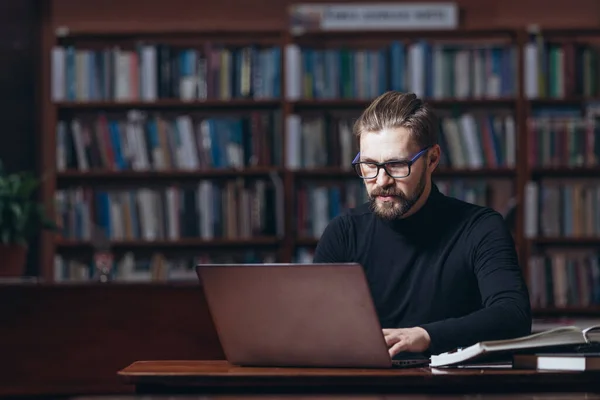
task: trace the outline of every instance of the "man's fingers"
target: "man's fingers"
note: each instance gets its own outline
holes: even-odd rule
[[[390,346],[389,351],[390,357],[393,357],[402,351],[405,350],[406,345],[406,341],[404,341],[400,340],[391,347]]]
[[[392,335],[387,335],[389,336],[384,336],[384,337],[386,344],[388,347],[393,345],[399,341],[400,341],[401,337]]]
[[[388,347],[393,345],[398,342],[404,340],[406,340],[406,336],[404,334],[397,332],[399,331],[395,331],[392,333],[384,336],[385,341]]]
[[[384,336],[393,335],[397,336],[398,335],[403,332],[403,330],[395,329],[382,329],[382,330]]]

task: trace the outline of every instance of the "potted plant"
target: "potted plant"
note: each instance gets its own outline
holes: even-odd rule
[[[33,174],[27,172],[7,173],[0,162],[0,276],[9,277],[23,276],[25,270],[27,253],[29,241],[36,233],[43,229],[56,230],[56,224],[48,218],[42,205],[34,197],[40,182]]]

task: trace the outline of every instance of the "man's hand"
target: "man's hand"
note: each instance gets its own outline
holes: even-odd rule
[[[423,352],[429,348],[431,340],[428,333],[425,329],[418,327],[413,328],[391,329],[383,329],[384,337],[389,350],[390,358],[401,352]]]

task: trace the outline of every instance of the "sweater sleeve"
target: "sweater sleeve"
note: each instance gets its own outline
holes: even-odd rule
[[[330,221],[318,242],[315,252],[313,260],[314,263],[327,263],[346,262],[350,261],[348,256],[349,250],[347,244],[348,227],[346,225],[343,216],[337,216]]]
[[[509,339],[530,334],[532,321],[529,294],[518,261],[513,239],[500,214],[491,211],[474,224],[469,240],[472,265],[479,287],[482,303],[482,308],[466,316],[438,321],[421,325],[430,335],[431,343],[428,353],[437,354],[452,350],[458,347],[466,347],[481,341]]]

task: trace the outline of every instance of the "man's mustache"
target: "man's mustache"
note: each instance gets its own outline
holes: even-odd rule
[[[375,197],[376,196],[396,196],[398,197],[403,196],[403,193],[397,191],[393,189],[388,189],[376,188],[371,192],[371,196]]]

